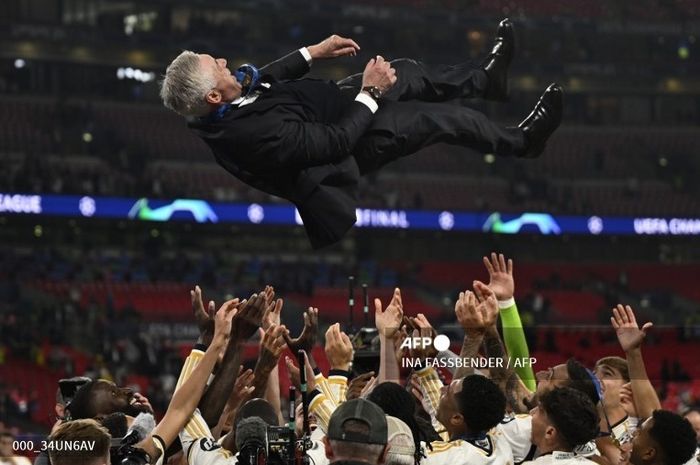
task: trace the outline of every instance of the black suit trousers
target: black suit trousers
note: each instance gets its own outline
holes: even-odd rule
[[[381,100],[378,110],[368,131],[360,138],[353,151],[362,174],[371,172],[394,160],[414,153],[425,147],[438,143],[444,143],[466,147],[482,153],[491,153],[508,156],[520,153],[525,149],[525,139],[521,130],[515,127],[504,127],[489,120],[485,115],[462,105],[462,99],[483,96],[488,84],[488,78],[484,70],[471,68],[468,64],[428,66],[414,60],[403,59],[393,61],[392,66],[397,70],[397,82]],[[361,75],[355,75],[338,82],[339,86],[347,91],[356,92],[361,85]]]

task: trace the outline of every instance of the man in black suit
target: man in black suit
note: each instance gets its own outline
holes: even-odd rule
[[[188,126],[210,146],[218,163],[242,181],[264,192],[288,199],[297,207],[312,245],[315,249],[337,242],[354,223],[359,177],[403,156],[409,155],[429,145],[442,142],[506,156],[535,157],[541,153],[547,140],[560,123],[562,110],[562,90],[555,84],[550,86],[527,118],[517,127],[503,127],[492,122],[484,115],[460,104],[461,99],[475,97],[504,101],[507,97],[507,71],[514,52],[514,37],[511,21],[505,20],[499,24],[495,46],[480,70],[467,65],[429,66],[408,58],[386,62],[380,55],[368,62],[363,73],[335,82],[302,78],[314,60],[355,54],[360,48],[354,41],[334,35],[316,45],[305,47],[259,69],[250,68],[234,76],[226,67],[226,60],[185,51],[169,65],[162,84],[161,95],[166,106],[189,118]]]

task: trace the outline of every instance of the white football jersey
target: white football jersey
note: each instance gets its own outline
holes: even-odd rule
[[[555,451],[551,453],[543,455],[532,461],[527,461],[522,465],[594,465],[596,463],[582,456],[578,455],[573,452],[567,452]]]
[[[532,423],[532,417],[528,414],[522,414],[518,415],[512,415],[505,418],[492,431],[492,433],[503,437],[509,446],[512,452],[514,463],[518,464],[533,457],[535,446],[531,443]]]
[[[513,465],[513,456],[507,441],[501,436],[489,432],[485,439],[469,441],[459,439],[447,442],[445,441],[435,441],[431,443],[432,451],[427,447],[424,447],[427,457],[421,460],[421,465]]]
[[[209,427],[201,416],[200,411],[196,409],[189,422],[181,432],[179,436],[185,456],[189,465],[235,465],[237,462],[237,457],[228,450],[221,447],[213,438]]]

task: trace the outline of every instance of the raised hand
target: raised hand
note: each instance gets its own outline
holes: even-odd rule
[[[455,306],[455,313],[460,324],[467,334],[484,334],[487,328],[496,323],[498,315],[498,304],[494,292],[480,282],[475,282],[475,289],[481,297],[481,301],[477,298],[477,294],[470,291],[461,292]]]
[[[201,289],[197,284],[194,289],[190,291],[192,309],[200,334],[200,342],[207,346],[210,344],[214,334],[214,321],[215,305],[214,301],[209,301],[206,310],[203,303]]]
[[[353,347],[348,335],[341,331],[339,323],[335,323],[329,327],[325,335],[325,353],[330,365],[331,369],[349,370],[353,357]]]
[[[421,337],[430,337],[434,341],[437,335],[437,333],[425,316],[421,312],[415,317],[408,317],[414,327],[416,328]],[[425,348],[424,356],[430,358],[437,357],[438,353],[437,349],[431,344],[430,346]]]
[[[638,326],[632,307],[619,304],[613,310],[613,315],[611,318],[611,323],[616,332],[618,340],[622,349],[626,352],[640,348],[643,341],[646,336],[647,332],[654,324],[650,322],[645,323],[641,329]]]
[[[309,307],[303,315],[304,321],[304,327],[299,337],[292,339],[287,332],[284,337],[288,346],[293,353],[295,353],[299,350],[311,351],[314,346],[316,345],[318,337],[318,308]]]
[[[489,274],[489,282],[488,287],[496,294],[496,298],[500,301],[504,301],[513,297],[515,288],[513,274],[513,262],[510,258],[506,261],[503,254],[491,253],[490,259],[487,257],[483,257],[484,264]]]
[[[377,381],[374,377],[375,373],[371,370],[370,372],[364,373],[356,377],[349,381],[346,396],[346,400],[351,400],[356,398],[363,397],[363,391],[366,391],[367,386],[371,384],[373,380]],[[369,392],[365,393],[368,394]]]
[[[319,59],[332,58],[344,56],[355,56],[360,49],[359,45],[354,40],[334,34],[327,38],[317,44],[307,47],[312,59]]]
[[[627,414],[628,416],[637,418],[639,417],[637,411],[636,406],[634,402],[634,397],[633,392],[631,387],[631,383],[626,383],[619,389],[620,404]]]
[[[285,355],[285,361],[290,379],[290,382],[297,388],[297,392],[301,392],[300,369],[295,365],[293,360],[289,357]],[[308,393],[315,389],[315,376],[307,354],[304,350],[306,381]]]
[[[234,320],[232,331],[232,336],[240,340],[246,340],[250,338],[262,324],[262,320],[266,309],[266,299],[265,292],[258,294],[254,294],[248,299],[240,303],[238,314]]]
[[[261,352],[260,358],[274,359],[276,364],[281,354],[285,347],[284,335],[287,331],[285,325],[272,325],[265,331],[259,330],[262,334],[260,346]]]
[[[261,326],[263,330],[267,330],[271,324],[281,325],[281,312],[283,305],[282,299],[275,299],[274,287],[267,285],[262,293],[265,307],[262,319]]]
[[[368,86],[377,87],[383,93],[389,90],[396,82],[397,78],[395,69],[390,66],[392,65],[377,54],[377,57],[370,60],[367,64],[363,72],[362,85],[363,88]]]
[[[400,328],[403,317],[403,307],[400,289],[396,288],[389,304],[385,310],[382,310],[382,304],[380,299],[375,298],[375,325],[378,331],[379,335],[388,338],[392,338]]]
[[[232,326],[232,322],[238,313],[239,298],[236,298],[225,302],[216,313],[214,319],[214,323],[215,327],[212,342],[219,342],[225,344],[228,340],[231,334]]]

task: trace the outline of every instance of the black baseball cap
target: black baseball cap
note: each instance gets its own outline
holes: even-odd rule
[[[386,445],[388,433],[387,421],[384,413],[381,408],[374,403],[365,399],[359,398],[344,402],[335,410],[331,417],[329,422],[327,436],[329,439],[342,441]],[[350,431],[345,431],[345,425],[350,420],[354,420],[365,424],[369,427],[367,432]]]

